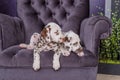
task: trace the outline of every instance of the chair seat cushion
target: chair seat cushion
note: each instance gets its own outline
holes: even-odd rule
[[[6,49],[0,54],[0,67],[20,67],[25,68],[32,67],[33,59],[33,50],[22,49],[17,45],[15,46],[13,46]],[[76,68],[83,67],[93,67],[97,66],[98,62],[97,63],[98,59],[97,61],[98,58],[94,55],[88,51],[86,50],[84,50],[85,55],[84,57],[80,57],[75,54],[76,53],[71,52],[71,55],[67,57],[61,55],[60,59],[61,67],[78,67]],[[52,60],[54,52],[52,51],[48,51],[46,52],[42,52],[41,55],[41,67],[51,67],[52,69]]]

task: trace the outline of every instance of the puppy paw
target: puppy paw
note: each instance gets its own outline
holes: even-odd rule
[[[53,68],[54,70],[58,70],[60,67],[60,66],[59,62],[54,62],[53,64]]]
[[[69,53],[63,53],[63,56],[69,56],[71,54]]]
[[[40,65],[36,64],[33,64],[33,68],[36,72],[37,71],[40,69]]]
[[[63,51],[62,54],[63,52],[63,56],[69,56],[70,54],[70,52],[68,51]]]
[[[83,51],[77,54],[77,55],[81,57],[85,55]]]

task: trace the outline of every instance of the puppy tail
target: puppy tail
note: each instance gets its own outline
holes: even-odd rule
[[[27,48],[29,46],[26,44],[22,43],[18,46],[21,48]]]

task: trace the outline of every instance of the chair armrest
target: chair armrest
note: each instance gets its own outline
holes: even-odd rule
[[[22,22],[19,18],[15,17],[11,17],[3,14],[0,14],[0,47],[1,49],[0,50],[3,50],[9,47],[10,46],[18,44],[24,42],[25,39],[24,32],[25,34],[24,30],[24,26]]]
[[[98,49],[100,44],[100,39],[104,39],[110,36],[110,35],[112,31],[111,32],[112,28],[112,22],[107,17],[101,16],[94,16],[89,18],[84,20],[81,25],[80,34],[81,42],[86,50],[87,50],[94,54],[98,53]]]

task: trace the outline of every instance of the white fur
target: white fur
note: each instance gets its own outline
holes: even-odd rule
[[[60,60],[59,62],[60,54],[58,53],[59,54],[55,53],[53,57],[53,68],[54,70],[58,70],[60,67]]]
[[[33,35],[32,35],[30,40],[30,44],[26,45],[28,44],[20,44],[20,47],[30,49],[34,49],[33,58],[33,69],[36,71],[40,69],[40,55],[41,51],[46,51],[51,50],[55,51],[55,53],[53,57],[53,68],[54,70],[58,70],[60,67],[60,63],[59,59],[61,54],[65,56],[69,56],[71,51],[75,51],[79,48],[81,48],[79,36],[72,31],[71,31],[64,33],[62,32],[60,27],[58,27],[60,26],[52,22],[50,23],[49,23],[44,27],[48,30],[47,37],[50,37],[45,39],[46,40],[40,40],[40,42],[38,42],[38,38],[39,40],[41,36],[39,33],[33,33]],[[69,37],[67,38],[71,40],[69,41],[71,42],[64,41],[66,42],[63,42],[63,38],[66,38],[64,37]],[[84,56],[84,54],[85,53],[81,52],[76,55],[80,56]],[[53,41],[57,43],[58,44],[53,44],[49,42]],[[55,34],[56,31],[60,34],[58,35]],[[78,44],[76,45],[72,45],[75,43],[78,42]],[[47,44],[51,45],[53,47],[49,47]],[[68,46],[71,48],[69,49],[65,48]],[[40,46],[41,44],[42,46],[38,48],[37,46],[38,46]],[[33,44],[35,43],[38,45],[36,46],[36,45]],[[65,45],[61,45],[60,43],[64,44]],[[50,31],[49,29],[50,27],[51,29]],[[43,41],[48,41],[46,42]],[[60,44],[59,46],[57,45]],[[73,38],[71,39],[69,38]],[[49,25],[49,28],[48,27]]]
[[[33,58],[33,69],[36,71],[40,69],[40,57],[39,53],[34,53],[33,56],[34,60]]]
[[[58,42],[62,42],[61,38],[62,39],[64,37],[62,32],[60,26],[53,22],[48,23],[45,27],[48,27],[50,25],[51,30],[49,34],[49,35],[52,39],[52,41]],[[58,31],[59,35],[56,35],[55,32]]]
[[[70,41],[71,42],[65,41],[64,43],[65,47],[70,47],[69,50],[69,52],[74,51],[74,53],[77,49],[81,48],[79,49],[82,49],[82,46],[80,44],[80,40],[79,36],[72,31],[67,32],[65,33],[65,37],[67,37]],[[78,56],[84,56],[84,52],[83,51],[79,53],[78,52]],[[73,44],[77,42],[77,43],[79,44],[75,45]]]

